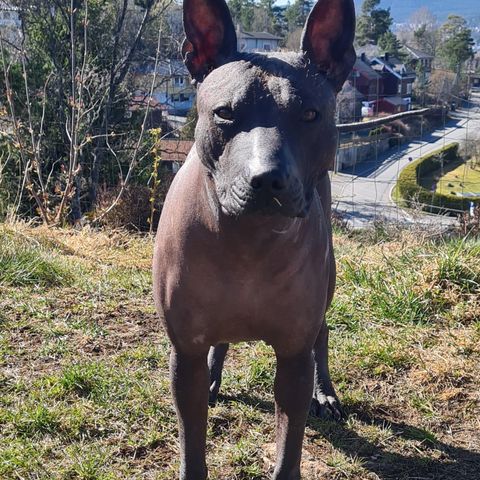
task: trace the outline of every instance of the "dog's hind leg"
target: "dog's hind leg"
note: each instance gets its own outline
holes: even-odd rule
[[[323,321],[322,326],[315,343],[313,351],[315,366],[315,377],[313,397],[310,412],[311,415],[326,419],[341,420],[344,415],[330,377],[328,362],[328,342],[329,330],[325,321]]]
[[[221,383],[224,361],[229,347],[229,343],[222,343],[210,348],[208,356],[208,364],[210,375],[209,404],[213,407],[216,403]]]
[[[277,367],[274,390],[275,395],[276,432],[277,457],[273,480],[300,480],[300,465],[305,425],[312,394],[313,382],[313,362],[312,353],[310,349],[291,356],[284,356],[277,353]]]
[[[207,480],[207,470],[205,457],[207,422],[209,374],[207,364],[207,352],[194,354],[185,353],[172,348],[170,360],[171,383],[174,401],[179,421],[179,430],[181,465],[180,470],[180,480]]]

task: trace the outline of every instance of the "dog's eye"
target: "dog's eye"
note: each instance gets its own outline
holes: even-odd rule
[[[214,111],[215,116],[219,117],[220,119],[232,121],[234,117],[232,109],[228,107],[220,107]]]
[[[305,110],[302,115],[302,121],[307,122],[311,122],[315,121],[318,117],[319,116],[319,112],[313,109],[307,109],[309,110]]]

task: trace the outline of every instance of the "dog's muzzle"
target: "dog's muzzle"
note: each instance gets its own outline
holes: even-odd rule
[[[248,178],[244,176],[233,179],[230,185],[219,188],[219,198],[224,214],[235,216],[251,213],[259,213],[265,215],[273,215],[278,214],[288,217],[304,217],[308,211],[309,202],[305,195],[301,182],[296,178],[285,174],[278,170],[271,170],[258,175],[254,175]]]

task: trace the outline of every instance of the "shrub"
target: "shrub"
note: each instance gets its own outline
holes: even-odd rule
[[[436,213],[444,211],[453,211],[453,213],[468,210],[471,201],[476,204],[480,204],[480,197],[469,198],[465,198],[450,194],[445,194],[431,191],[421,185],[421,179],[426,175],[437,169],[439,165],[439,158],[443,155],[443,161],[445,165],[453,161],[458,160],[458,155],[459,143],[454,143],[426,155],[411,163],[401,171],[397,184],[399,193],[406,201],[411,203],[415,202],[420,204],[424,210]]]
[[[131,184],[126,189],[119,201],[115,206],[103,219],[103,224],[113,228],[125,228],[133,230],[147,231],[150,227],[149,222],[152,208],[151,199],[152,193],[149,187],[136,184]],[[172,172],[162,170],[160,177],[160,184],[156,191],[154,202],[153,228],[156,228],[166,195],[174,176]],[[99,196],[98,208],[100,212],[107,209],[114,201],[118,194],[120,187],[101,190]]]

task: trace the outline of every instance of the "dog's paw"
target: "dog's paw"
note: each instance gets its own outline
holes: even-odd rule
[[[214,407],[216,405],[218,397],[219,390],[219,386],[218,386],[216,381],[212,381],[209,391],[209,398],[208,403],[210,407]]]
[[[324,420],[330,420],[339,421],[343,420],[345,416],[340,403],[338,399],[334,396],[328,396],[322,394],[317,397],[312,399],[310,410],[310,415]]]

